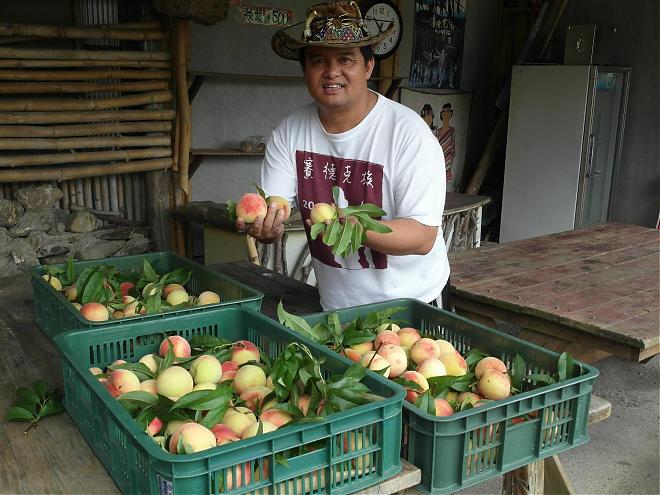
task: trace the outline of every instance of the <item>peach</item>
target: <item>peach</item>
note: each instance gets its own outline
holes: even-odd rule
[[[379,325],[376,329],[377,334],[384,330],[391,331],[397,333],[400,331],[400,327],[396,323],[388,322],[387,323],[383,323]]]
[[[366,353],[372,351],[374,347],[374,345],[373,341],[368,341],[363,343],[350,346],[350,348],[357,352],[362,356]]]
[[[244,193],[236,205],[236,216],[241,219],[247,224],[253,223],[258,216],[264,217],[267,212],[267,204],[264,198],[258,194],[254,193]]]
[[[278,409],[269,409],[262,413],[259,418],[261,421],[268,422],[274,424],[278,428],[292,421],[293,420],[292,416],[285,412]]]
[[[169,293],[166,299],[166,301],[169,305],[174,306],[187,303],[189,298],[188,293],[183,289],[176,289]]]
[[[435,404],[435,416],[448,416],[453,415],[454,411],[453,409],[447,400],[439,398],[434,400]]]
[[[164,357],[167,355],[169,348],[169,343],[172,344],[174,356],[177,358],[187,358],[191,356],[191,349],[189,344],[187,340],[183,337],[176,335],[165,338],[161,343],[159,348],[159,352],[160,356]]]
[[[275,196],[269,196],[266,200],[267,205],[269,206],[273,203],[275,203],[278,209],[284,210],[284,215],[283,222],[289,219],[291,211],[291,207],[289,202],[285,197],[279,196],[273,195]]]
[[[409,370],[404,372],[400,377],[406,380],[416,383],[421,388],[421,392],[416,390],[410,389],[407,390],[406,398],[409,402],[414,403],[418,396],[423,392],[429,390],[429,385],[427,380],[420,372],[414,371]]]
[[[433,377],[443,376],[447,375],[447,372],[443,362],[436,358],[428,358],[423,361],[418,365],[417,370],[422,375],[427,379]]]
[[[220,297],[216,292],[210,291],[205,291],[198,295],[197,301],[197,305],[200,306],[213,304],[217,304],[221,302]]]
[[[77,287],[75,284],[68,287],[64,290],[64,294],[67,299],[72,302],[76,300],[77,298]]]
[[[169,446],[169,451],[174,454],[178,453],[179,438],[181,438],[183,447],[186,454],[194,453],[209,449],[216,446],[216,438],[213,432],[200,424],[194,423],[184,423],[176,430],[170,439]]]
[[[126,296],[130,293],[128,292],[136,286],[131,282],[125,281],[127,282],[123,282],[119,285],[121,296]]]
[[[45,274],[43,275],[42,276],[42,280],[43,279],[51,285],[55,290],[60,291],[62,290],[62,285],[60,281],[57,277],[49,275],[50,274]]]
[[[456,400],[459,404],[463,404],[464,402],[468,402],[474,406],[477,403],[483,398],[480,395],[472,392],[463,392],[458,395]]]
[[[260,353],[258,347],[252,342],[245,340],[241,340],[234,343],[232,347],[231,356],[230,360],[238,365],[241,365],[250,361],[260,361]]]
[[[165,426],[163,421],[157,417],[154,418],[154,419],[150,421],[146,429],[146,431],[149,435],[153,437],[157,435],[163,428]]]
[[[230,427],[236,436],[240,437],[245,429],[249,426],[257,422],[256,416],[254,414],[250,409],[242,406],[238,406],[227,410],[220,423]]]
[[[179,366],[173,366],[161,372],[156,380],[156,386],[158,394],[166,396],[175,401],[180,397],[191,392],[193,388],[193,378],[187,370]]]
[[[165,436],[169,436],[173,435],[176,430],[182,425],[185,423],[189,423],[193,421],[191,420],[173,420],[169,422],[168,422],[166,426],[165,432]]]
[[[110,316],[108,311],[106,307],[99,303],[94,302],[90,302],[83,305],[80,310],[82,316],[86,319],[90,321],[94,321],[98,322],[107,321]]]
[[[129,392],[137,391],[141,390],[139,378],[132,372],[128,370],[120,369],[112,372],[109,377],[110,383],[119,393],[119,395]]]
[[[413,346],[414,343],[421,339],[421,334],[415,329],[410,327],[406,327],[401,329],[397,332],[400,342],[401,347],[409,349]]]
[[[440,354],[452,353],[456,350],[453,345],[449,342],[445,340],[441,339],[437,339],[436,342],[439,346]]]
[[[126,305],[123,310],[126,317],[133,316],[137,316],[138,314],[142,315],[146,314],[146,307],[139,302],[140,301],[133,300]],[[130,296],[124,296],[132,299],[135,299]],[[141,305],[141,306],[138,313],[138,306]]]
[[[493,369],[502,373],[507,373],[507,368],[504,362],[499,359],[495,357],[485,357],[478,362],[474,370],[475,376],[477,380],[481,378],[486,369]]]
[[[450,376],[464,376],[467,372],[468,368],[467,364],[465,360],[458,351],[454,351],[446,354],[441,354],[439,358],[445,366],[447,375]]]
[[[232,361],[226,361],[221,364],[222,370],[221,381],[233,380],[237,370],[238,370],[240,366]]]
[[[325,203],[316,203],[312,208],[310,212],[310,218],[313,224],[318,224],[323,223],[326,221],[333,220],[337,216],[337,212],[336,208],[332,205]]]
[[[195,384],[204,383],[218,383],[222,376],[222,365],[216,357],[207,353],[196,358],[192,363],[190,369],[190,373]]]
[[[261,434],[269,433],[277,430],[277,426],[267,421],[259,421],[247,427],[240,438],[244,439],[251,438],[257,435],[261,428]]]
[[[264,387],[266,383],[266,375],[261,367],[248,364],[243,366],[236,372],[233,383],[234,388],[239,395],[252,387],[259,386]]]
[[[194,384],[193,391],[206,390],[215,390],[218,386],[214,383],[206,382],[202,382],[198,384]]]
[[[511,384],[509,375],[493,369],[487,369],[482,375],[477,385],[479,393],[486,398],[492,400],[500,400],[509,397],[511,390]]]
[[[114,310],[112,313],[112,318],[115,319],[120,319],[124,318],[125,315],[123,311],[121,310]]]
[[[377,334],[374,344],[375,349],[379,349],[383,345],[388,344],[392,344],[398,346],[400,345],[400,339],[396,332],[389,330],[384,330]]]
[[[226,468],[225,475],[221,480],[218,488],[220,493],[242,487],[244,483],[247,485],[251,483],[252,469],[250,462],[243,463],[245,464]],[[234,472],[236,481],[234,483]],[[259,493],[258,491],[253,493]],[[244,478],[245,482],[243,482]]]
[[[122,359],[118,359],[111,363],[109,367],[115,367],[124,364],[126,364],[126,361]]]
[[[98,367],[90,367],[89,369],[90,373],[95,376],[103,373],[102,369]]]
[[[156,380],[152,379],[149,379],[144,381],[140,383],[140,387],[142,391],[148,392],[157,395]]]
[[[370,445],[370,441],[368,437],[363,437],[363,435],[356,431],[351,431],[343,434],[343,445],[344,453],[348,453],[359,452]],[[351,462],[354,467],[361,471],[371,465],[371,458],[370,454],[365,454],[352,459]]]
[[[418,365],[426,359],[435,357],[438,358],[440,354],[439,346],[433,339],[427,338],[422,338],[413,344],[410,350],[410,356],[413,362]]]
[[[390,369],[391,365],[386,359],[379,355],[374,351],[369,351],[363,355],[360,362],[362,366],[367,367],[371,370],[378,372],[387,379],[390,373]]]
[[[114,398],[115,398],[119,397],[120,393],[112,384],[109,379],[104,380],[106,381],[101,381],[110,395]]]
[[[73,301],[72,306],[79,311],[81,310],[82,306],[81,304],[74,302]]]
[[[243,391],[240,395],[240,399],[245,402],[246,407],[254,411],[260,406],[264,398],[272,392],[272,389],[264,386],[253,386]]]
[[[406,354],[402,347],[392,344],[385,344],[379,348],[378,353],[380,355],[386,359],[390,365],[389,374],[389,378],[395,378],[402,374],[406,370],[408,363]]]
[[[240,440],[239,436],[236,436],[233,430],[229,427],[225,425],[221,424],[217,424],[210,429],[214,434],[216,438],[216,445],[224,445],[228,443]]]
[[[303,416],[307,416],[308,411],[310,402],[311,401],[311,397],[307,395],[302,395],[298,397],[297,405],[298,409],[302,412]]]
[[[350,348],[346,348],[342,349],[341,354],[342,354],[347,357],[351,360],[355,362],[359,362],[362,356],[358,351],[349,347]]]
[[[445,397],[446,400],[452,402],[450,401],[456,402],[458,399],[458,392],[454,391],[449,391]]]
[[[185,291],[185,287],[183,285],[176,283],[171,283],[169,284],[168,284],[163,288],[162,297],[167,298],[171,292],[175,291],[176,290],[181,290]]]
[[[158,366],[154,354],[149,353],[145,355],[139,359],[139,363],[142,363],[149,368],[151,372],[156,373]]]

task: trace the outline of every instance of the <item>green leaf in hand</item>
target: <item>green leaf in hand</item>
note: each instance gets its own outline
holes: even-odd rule
[[[310,236],[312,240],[315,240],[321,232],[325,231],[327,226],[325,223],[320,223],[312,225],[311,229]]]

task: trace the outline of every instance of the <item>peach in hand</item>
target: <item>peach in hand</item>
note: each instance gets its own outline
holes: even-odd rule
[[[284,210],[284,214],[283,221],[285,221],[289,219],[291,211],[291,207],[288,200],[281,196],[269,196],[266,200],[267,205],[269,206],[273,203],[276,203],[278,209]]]
[[[236,205],[236,216],[241,219],[247,224],[253,223],[258,216],[266,216],[267,210],[267,204],[263,197],[255,193],[244,193]]]
[[[313,224],[319,224],[329,220],[333,220],[336,216],[337,212],[336,208],[332,205],[325,203],[316,203],[312,208],[310,214],[310,218]]]

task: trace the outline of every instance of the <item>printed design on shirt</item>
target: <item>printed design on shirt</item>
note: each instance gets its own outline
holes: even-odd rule
[[[360,160],[340,158],[312,152],[296,150],[296,163],[298,183],[298,202],[304,223],[309,217],[312,207],[317,203],[333,203],[332,187],[336,185],[341,189],[339,204],[340,209],[349,205],[358,205],[369,202],[382,208],[383,165]],[[310,229],[305,225],[312,256],[328,266],[347,269],[387,268],[387,255],[364,247],[359,248],[358,252],[346,258],[337,257],[332,252],[331,248],[323,243],[320,235],[314,242],[310,238]]]

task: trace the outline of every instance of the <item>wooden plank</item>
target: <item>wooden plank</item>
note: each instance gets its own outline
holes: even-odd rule
[[[421,470],[403,459],[401,460],[402,468],[400,473],[384,481],[379,484],[357,492],[355,495],[386,495],[398,493],[410,487],[418,485],[421,481]]]
[[[610,402],[596,395],[592,395],[589,411],[589,415],[588,424],[592,425],[605,420],[611,416],[612,406]]]
[[[555,455],[545,459],[544,462],[544,493],[551,495],[575,495],[575,491],[571,483],[567,474],[564,469],[558,456]]]

